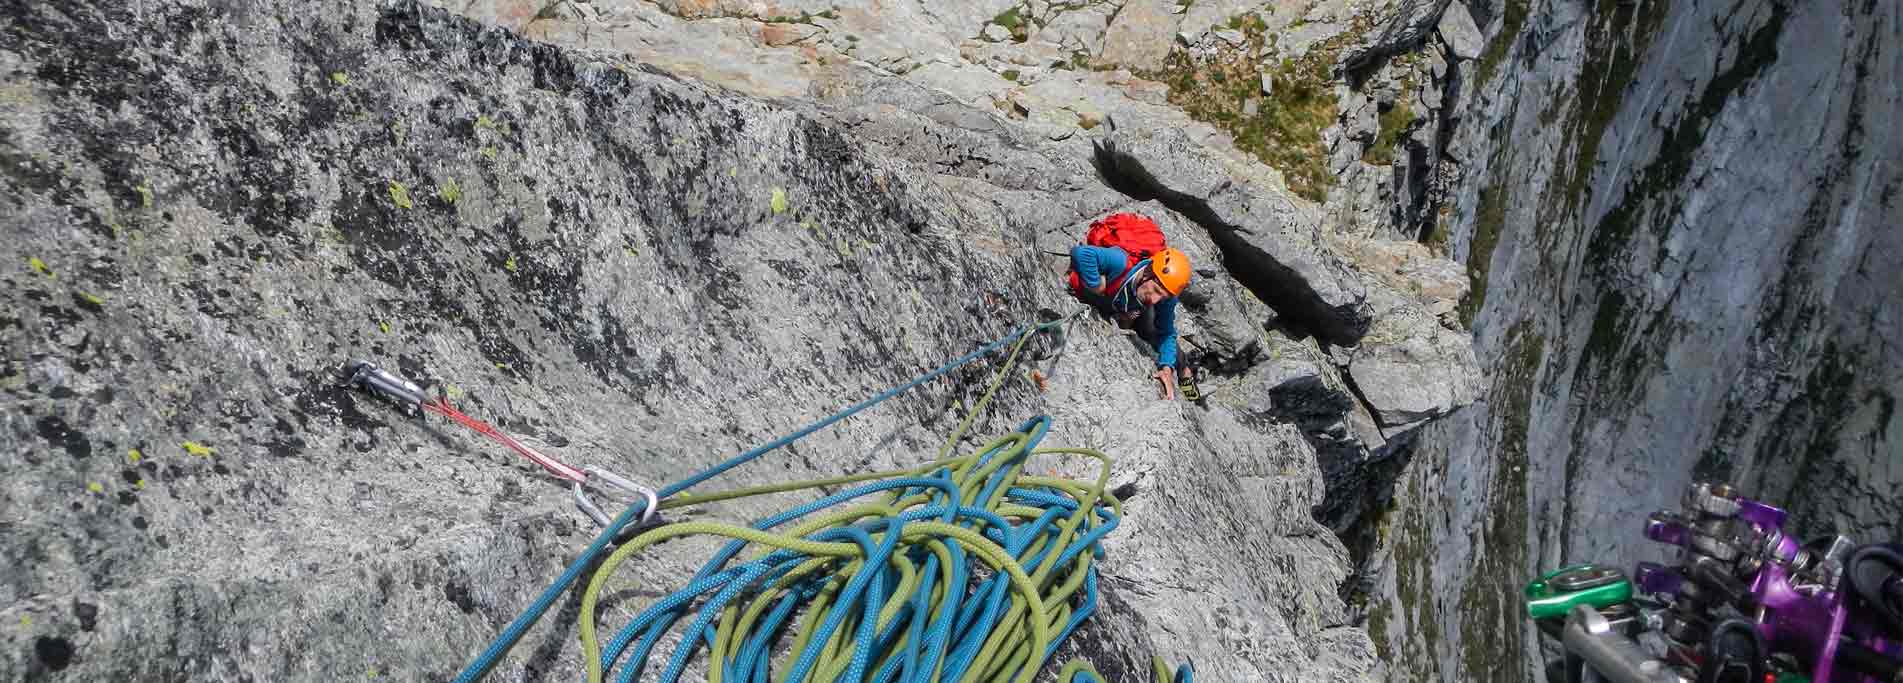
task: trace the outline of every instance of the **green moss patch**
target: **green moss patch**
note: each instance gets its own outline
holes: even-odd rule
[[[1476,69],[1476,84],[1484,85],[1489,82],[1509,52],[1529,14],[1530,0],[1505,0],[1502,7],[1502,29],[1487,46],[1482,54]]]
[[[1195,57],[1182,50],[1173,51],[1160,70],[1138,73],[1142,77],[1169,85],[1168,100],[1197,120],[1209,123],[1231,134],[1238,148],[1282,172],[1294,194],[1315,201],[1323,201],[1334,179],[1328,171],[1321,132],[1337,120],[1333,67],[1341,48],[1354,40],[1359,31],[1351,30],[1318,45],[1300,58],[1285,59],[1267,68],[1273,83],[1273,95],[1261,94],[1261,75],[1265,70],[1252,58],[1270,38],[1260,17],[1245,14],[1231,22],[1246,38],[1242,46],[1226,47],[1206,57]],[[1256,101],[1254,114],[1248,113],[1250,101]]]
[[[1460,591],[1456,612],[1460,614],[1461,670],[1454,678],[1478,681],[1523,681],[1523,662],[1515,658],[1497,656],[1501,652],[1524,652],[1520,587],[1527,581],[1529,503],[1526,471],[1529,460],[1528,443],[1531,406],[1536,380],[1544,358],[1545,340],[1523,320],[1508,330],[1506,349],[1491,393],[1500,412],[1494,451],[1497,455],[1485,495],[1484,526],[1476,542],[1478,555],[1473,572]]]
[[[1378,116],[1379,130],[1376,140],[1363,154],[1363,162],[1378,165],[1390,165],[1394,162],[1395,152],[1404,141],[1411,128],[1414,118],[1410,108],[1402,102],[1397,102]],[[1403,87],[1403,92],[1407,91],[1407,87]]]
[[[1021,43],[1028,40],[1031,20],[1023,14],[1022,7],[1014,6],[995,16],[989,23],[1003,27],[1009,31],[1014,41]]]
[[[1458,312],[1463,325],[1471,329],[1473,321],[1483,306],[1489,280],[1492,253],[1497,246],[1504,227],[1508,195],[1503,185],[1494,185],[1480,189],[1479,195],[1479,210],[1475,221],[1474,234],[1470,244],[1467,265],[1470,281],[1470,290],[1460,303]]]

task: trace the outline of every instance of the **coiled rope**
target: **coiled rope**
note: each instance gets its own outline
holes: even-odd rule
[[[1118,525],[1121,503],[1105,490],[1111,459],[1091,449],[1037,448],[1051,425],[1049,417],[1035,418],[964,457],[947,457],[1009,376],[1032,333],[1052,329],[1074,316],[1020,327],[972,353],[661,490],[663,510],[764,494],[862,484],[744,526],[705,521],[670,524],[642,532],[602,560],[583,593],[580,631],[589,682],[635,680],[663,639],[680,629],[660,680],[675,682],[704,647],[709,681],[1031,681],[1070,633],[1096,609],[1098,542]],[[678,495],[687,489],[1008,345],[1013,349],[989,385],[929,464],[909,469],[793,482],[701,495]],[[603,646],[595,620],[602,595],[623,563],[657,542],[697,535],[732,539],[680,589],[646,607]],[[639,501],[622,513],[548,589],[461,673],[458,682],[480,680],[646,506]],[[1031,456],[1088,457],[1100,463],[1096,480],[1088,483],[1025,473]],[[1058,680],[1085,683],[1102,680],[1087,663],[1076,659],[1062,670]],[[1160,657],[1154,661],[1158,683],[1172,680]],[[1176,683],[1190,683],[1191,669],[1185,664],[1173,677]],[[729,567],[750,550],[750,560]]]

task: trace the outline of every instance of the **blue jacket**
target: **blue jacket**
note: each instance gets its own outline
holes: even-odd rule
[[[1148,267],[1148,260],[1140,260],[1133,266],[1127,263],[1127,254],[1119,248],[1078,245],[1071,250],[1072,267],[1079,275],[1079,279],[1086,288],[1097,288],[1133,267]],[[1178,297],[1170,297],[1156,304],[1153,311],[1153,321],[1156,338],[1148,340],[1157,348],[1158,367],[1175,367],[1177,363],[1177,332],[1175,322]],[[1120,291],[1107,293],[1113,307],[1124,313],[1140,313],[1144,306],[1136,299],[1133,278],[1126,278]]]

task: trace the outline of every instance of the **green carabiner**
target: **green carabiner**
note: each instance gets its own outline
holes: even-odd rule
[[[1525,590],[1527,616],[1536,620],[1555,617],[1562,618],[1576,605],[1589,605],[1597,609],[1603,609],[1631,600],[1633,593],[1633,585],[1622,571],[1617,568],[1587,563],[1562,568],[1546,574],[1527,584]]]

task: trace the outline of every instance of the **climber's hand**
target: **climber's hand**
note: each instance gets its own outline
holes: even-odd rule
[[[1162,367],[1154,373],[1153,377],[1162,383],[1162,398],[1165,400],[1173,400],[1175,397],[1175,392],[1177,383],[1176,370],[1172,367]]]

